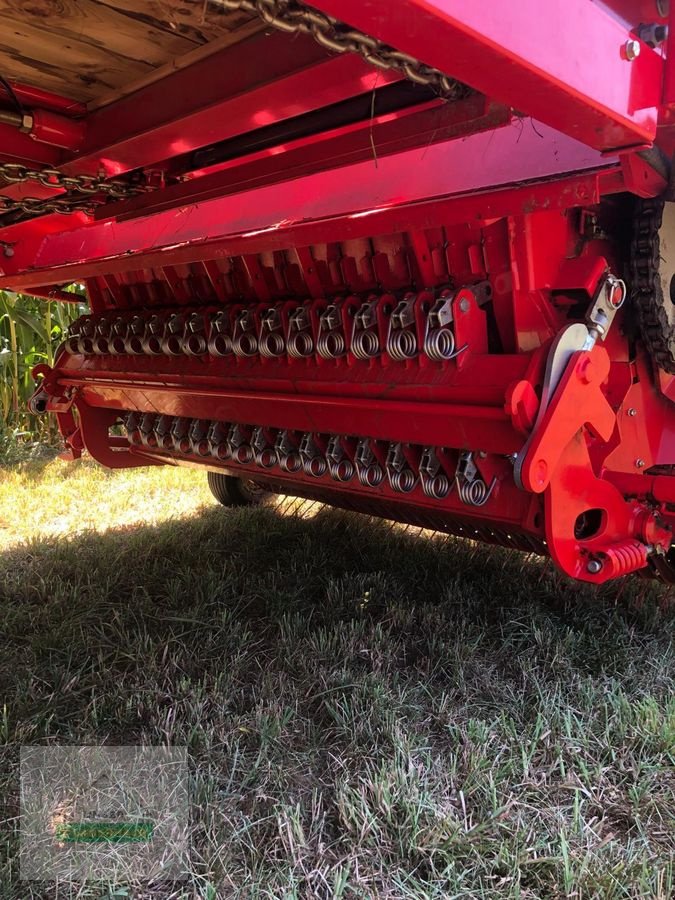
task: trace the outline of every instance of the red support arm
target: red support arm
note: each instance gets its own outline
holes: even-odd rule
[[[632,36],[628,27],[592,0],[493,0],[487,4],[469,0],[367,0],[318,0],[313,4],[326,13],[372,35],[492,97],[534,117],[598,150],[612,150],[650,144],[655,135],[663,74],[663,58],[643,43],[639,55],[633,60],[626,59],[625,44]]]

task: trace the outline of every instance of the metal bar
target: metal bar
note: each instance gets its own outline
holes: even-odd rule
[[[282,165],[278,146],[234,160],[211,173],[167,187],[160,192],[152,192],[100,209],[95,216],[102,219],[114,215],[120,220],[198,202],[257,187],[340,167],[366,159],[377,160],[409,148],[424,147],[461,135],[487,130],[510,121],[510,113],[505,107],[489,104],[481,94],[450,105],[435,101],[321,133],[296,141],[284,143]]]
[[[525,0],[494,0],[485,4],[469,0],[397,0],[396,4],[382,0],[316,0],[315,7],[409,54],[496,99],[529,114],[596,149],[611,150],[649,144],[655,137],[663,74],[663,58],[643,43],[636,59],[627,59],[623,48],[632,37],[628,26],[592,0]]]
[[[73,118],[83,117],[87,111],[86,105],[80,102],[34,86],[21,83],[10,79],[9,82],[18,99],[28,107],[39,107],[63,114]]]
[[[63,153],[57,148],[36,142],[27,134],[21,132],[16,128],[6,124],[0,124],[0,142],[2,161],[26,164],[32,167],[53,167],[59,165],[63,158]],[[11,195],[9,188],[0,178],[0,191],[4,194]],[[32,188],[36,190],[41,186],[33,184]],[[47,191],[46,195],[51,195],[54,191]]]
[[[63,170],[96,171],[103,160],[108,171],[115,174],[156,163],[207,145],[329,105],[400,79],[398,74],[378,73],[357,56],[330,57],[306,35],[289,40],[287,35],[275,33],[268,35],[258,35],[204,59],[87,116],[87,136],[80,155]]]
[[[561,204],[571,206],[597,201],[597,177],[592,173],[612,170],[616,163],[540,124],[527,122],[387,157],[377,162],[370,161],[239,194],[236,203],[227,197],[123,222],[106,221],[52,234],[37,231],[37,222],[0,230],[0,239],[15,243],[15,255],[5,263],[0,286],[23,286],[56,280],[52,270],[57,270],[59,280],[145,267],[214,258],[219,254],[279,249],[326,240],[336,240],[438,225],[449,217],[455,221],[516,212],[520,203],[525,211]],[[562,179],[566,173],[579,173],[580,177],[568,183],[519,188],[504,199],[493,189],[535,180]],[[457,198],[432,211],[420,204],[452,197]],[[62,218],[55,226],[53,216],[45,218],[42,229],[64,227]]]
[[[2,143],[1,157],[38,162],[44,165],[57,166],[66,174],[98,174],[101,170],[112,176],[158,163],[289,118],[293,118],[400,80],[398,73],[378,72],[354,55],[330,58],[311,38],[301,35],[291,41],[283,34],[259,35],[209,56],[79,120],[73,120],[73,127],[86,129],[78,152],[65,155],[48,154],[28,136],[0,124],[0,134],[8,135]],[[13,185],[2,191],[8,196],[48,197],[61,192],[41,185]],[[43,111],[38,125],[50,116]]]
[[[96,382],[83,383],[76,379],[60,378],[62,385],[78,385],[79,395],[88,406],[115,410],[134,409],[226,421],[235,421],[294,429],[331,432],[348,424],[349,433],[366,434],[377,439],[449,446],[481,446],[487,451],[502,454],[518,451],[522,445],[522,436],[518,434],[502,408],[407,401],[391,401],[362,398],[357,402],[352,398],[248,392],[208,391],[165,385],[159,388]]]

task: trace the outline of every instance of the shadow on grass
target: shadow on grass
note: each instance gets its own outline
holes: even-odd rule
[[[46,674],[59,659],[78,665],[92,659],[110,658],[120,664],[120,674],[144,667],[148,653],[164,640],[175,643],[169,651],[185,655],[185,671],[196,676],[208,660],[199,650],[205,646],[216,652],[225,620],[247,629],[264,653],[274,652],[280,629],[289,621],[305,637],[357,621],[399,632],[403,661],[425,659],[425,671],[435,664],[429,644],[458,633],[480,637],[480,644],[497,658],[517,652],[538,652],[542,624],[555,636],[574,635],[573,661],[584,673],[616,667],[619,649],[627,658],[638,652],[642,641],[666,633],[675,615],[665,606],[666,590],[642,578],[626,579],[598,589],[560,577],[549,561],[494,547],[477,545],[457,539],[435,540],[405,533],[387,523],[327,508],[308,519],[283,516],[270,509],[214,510],[153,526],[137,526],[68,538],[36,540],[0,555],[0,584],[4,584],[2,613],[7,641],[1,665],[11,684],[21,670]],[[431,616],[437,627],[428,636],[414,626],[417,617]],[[58,705],[72,708],[76,701],[63,695]]]
[[[673,830],[656,827],[675,807],[664,795],[663,771],[673,747],[673,613],[663,607],[664,590],[637,578],[596,590],[560,577],[547,562],[458,540],[434,541],[403,533],[379,522],[325,508],[310,520],[281,516],[271,509],[225,510],[214,507],[190,519],[23,545],[0,556],[4,644],[0,668],[7,706],[4,738],[10,745],[41,742],[187,744],[194,762],[199,828],[194,884],[216,884],[223,896],[263,896],[261,890],[298,891],[292,896],[322,896],[307,874],[319,872],[332,891],[344,876],[359,896],[423,896],[427,888],[470,897],[492,878],[508,876],[540,897],[570,879],[571,888],[590,896],[616,880],[612,866],[624,864],[623,882],[652,895],[653,861],[665,847],[674,850]],[[548,863],[522,869],[522,850],[533,833]],[[577,785],[594,829],[588,834],[571,804],[569,785]],[[560,843],[561,827],[579,853],[578,872]],[[610,834],[617,847],[595,857],[593,847]],[[452,841],[438,823],[438,816],[452,818]],[[461,825],[461,806],[469,802],[472,826]],[[639,790],[626,776],[629,766],[637,765]],[[219,813],[206,815],[217,797]]]

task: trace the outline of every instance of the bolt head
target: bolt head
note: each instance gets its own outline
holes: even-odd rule
[[[624,46],[624,52],[625,58],[629,61],[631,61],[638,57],[640,53],[640,42],[634,39],[629,39]]]
[[[461,311],[461,312],[465,313],[469,311],[470,307],[470,302],[467,298],[463,298],[460,302],[459,306]]]
[[[641,458],[639,458],[635,460],[635,464],[636,468],[641,468],[645,466],[645,461]]]
[[[601,561],[597,559],[591,559],[587,564],[587,571],[591,574],[596,575],[600,573],[603,567],[603,565]]]
[[[627,415],[630,417],[635,417],[637,414],[637,409],[635,408],[629,408],[627,411]]]

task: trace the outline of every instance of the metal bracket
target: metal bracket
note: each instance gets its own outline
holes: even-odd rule
[[[618,309],[622,306],[626,296],[626,286],[623,280],[609,274],[602,283],[597,295],[586,315],[586,324],[576,323],[567,327],[555,338],[547,360],[540,404],[533,428],[523,447],[516,457],[514,467],[514,479],[519,488],[526,489],[523,478],[523,468],[533,443],[540,438],[540,430],[554,395],[574,355],[580,351],[591,352],[598,339],[604,341]]]

